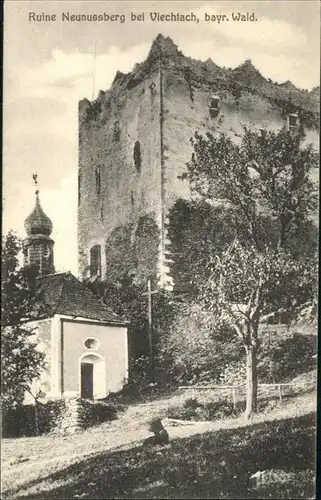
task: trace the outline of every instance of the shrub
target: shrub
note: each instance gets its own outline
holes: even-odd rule
[[[238,361],[243,354],[244,349],[242,349],[238,340],[233,333],[223,324],[214,323],[212,314],[203,310],[198,303],[182,305],[177,314],[176,320],[169,333],[163,337],[161,349],[162,355],[171,359],[173,372],[180,382],[202,382],[218,380],[224,366],[228,362]]]
[[[185,401],[184,406],[186,408],[195,408],[199,406],[199,404],[196,398],[189,398]]]
[[[223,398],[214,402],[200,403],[195,399],[191,398],[185,401],[184,405],[169,409],[167,416],[170,418],[175,418],[185,420],[216,420],[240,415],[244,410],[245,406],[244,402],[240,401],[236,403],[235,408],[231,399]]]
[[[46,434],[50,432],[60,432],[65,418],[68,418],[68,401],[62,400],[49,401],[43,404],[39,403],[36,405],[22,405],[4,412],[2,420],[3,436],[8,438],[19,437],[28,437],[38,435]],[[80,400],[78,415],[78,420],[80,428],[86,428],[108,421],[113,420],[117,418],[117,412],[121,410],[123,406],[112,402]]]
[[[233,363],[227,363],[221,373],[219,377],[219,382],[223,385],[244,385],[246,378],[246,363],[244,358],[240,360]]]
[[[66,404],[64,400],[59,400],[55,401],[50,401],[44,404],[38,402],[37,406],[33,405],[21,405],[3,412],[2,419],[2,428],[4,437],[27,437],[49,433],[55,428],[61,418],[66,408]]]
[[[316,366],[313,357],[316,353],[317,342],[315,335],[306,335],[296,332],[292,333],[291,331],[281,336],[277,331],[266,332],[263,338],[261,348],[259,353],[258,374],[260,379],[266,382],[285,382],[303,373],[313,370]]]
[[[81,427],[86,428],[108,421],[115,420],[117,417],[117,409],[116,404],[97,401],[82,400],[81,403],[79,415],[79,419],[81,424]]]

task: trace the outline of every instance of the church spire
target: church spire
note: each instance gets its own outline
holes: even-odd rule
[[[25,220],[24,225],[27,235],[23,243],[24,259],[25,265],[37,265],[39,269],[40,274],[49,274],[54,272],[53,248],[54,242],[50,237],[53,229],[52,221],[45,213],[40,202],[38,184],[38,175],[33,173],[33,178],[36,190],[35,191],[36,198],[35,207],[33,210]]]

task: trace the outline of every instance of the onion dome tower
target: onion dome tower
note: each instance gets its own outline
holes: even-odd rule
[[[52,222],[42,209],[39,197],[39,191],[37,188],[37,174],[34,174],[33,177],[36,188],[36,201],[35,208],[25,220],[24,225],[27,236],[24,240],[23,243],[24,265],[35,265],[38,267],[40,275],[50,274],[54,273],[54,254],[53,252],[54,242],[50,237],[53,227]]]

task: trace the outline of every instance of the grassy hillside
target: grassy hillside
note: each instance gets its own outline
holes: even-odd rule
[[[164,448],[150,450],[141,448],[142,440],[148,436],[147,421],[154,416],[166,417],[175,408],[186,401],[187,394],[175,393],[170,396],[129,405],[116,421],[106,423],[73,436],[47,436],[35,438],[5,439],[2,445],[2,498],[166,498],[312,498],[314,490],[315,402],[315,373],[295,379],[296,392],[254,417],[250,425],[244,421],[243,416],[221,419],[210,422],[174,427],[164,420],[171,438],[171,444]],[[265,470],[265,482],[257,487],[250,479],[250,475]]]
[[[37,492],[36,484],[30,482],[25,491],[17,491],[5,498],[22,497],[40,499],[53,498],[241,498],[311,498],[314,492],[314,458],[315,416],[311,413],[295,419],[291,418],[241,428],[236,431],[231,429],[205,433],[183,439],[174,440],[168,447],[156,451],[135,447],[130,449],[108,453],[104,452],[52,474],[48,470],[48,475],[43,482],[41,490]],[[250,476],[259,470],[268,470],[266,483],[259,487],[251,484]]]

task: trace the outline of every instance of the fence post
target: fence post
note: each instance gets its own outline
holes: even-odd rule
[[[233,407],[234,412],[236,408],[236,391],[235,387],[236,386],[232,387],[232,391]]]
[[[39,431],[38,416],[37,399],[35,397],[35,428],[36,436],[40,435],[39,434]]]

